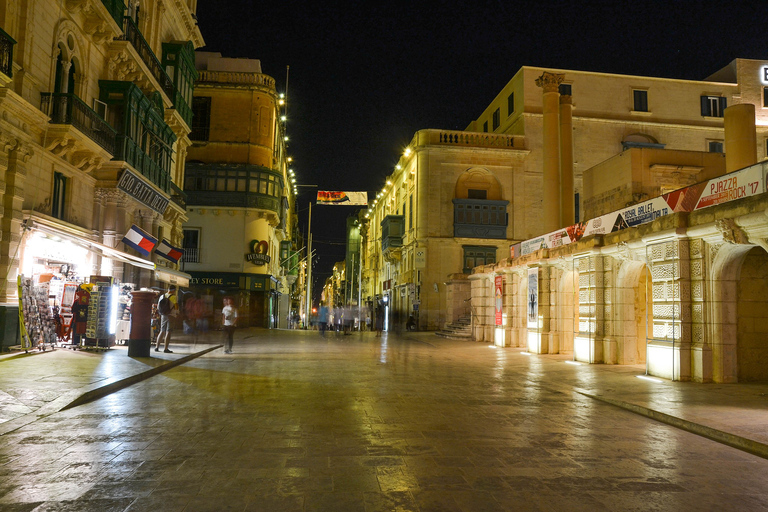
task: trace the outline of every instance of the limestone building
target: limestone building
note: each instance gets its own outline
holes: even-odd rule
[[[287,327],[290,312],[299,308],[291,294],[299,271],[294,244],[297,233],[293,181],[287,154],[283,99],[278,93],[274,78],[263,73],[259,60],[226,58],[217,53],[197,52],[196,64],[199,75],[193,100],[194,120],[191,138],[193,142],[187,154],[187,170],[184,190],[187,196],[187,221],[184,226],[184,270],[191,275],[192,289],[200,294],[213,309],[220,309],[223,295],[236,295],[243,325],[266,327]]]
[[[389,296],[391,305],[402,313],[416,312],[421,329],[436,329],[459,315],[471,313],[472,305],[466,300],[470,284],[463,278],[474,267],[508,258],[511,245],[586,219],[585,213],[612,207],[599,201],[607,198],[627,203],[686,186],[725,172],[724,109],[737,104],[753,106],[756,112],[751,133],[742,134],[757,142],[756,158],[765,158],[768,135],[768,97],[765,71],[767,62],[739,58],[704,81],[684,80],[526,67],[521,68],[484,111],[462,131],[424,130],[417,132],[368,211],[364,255],[363,294],[370,303],[383,294]],[[585,171],[622,154],[625,163],[612,162],[633,185],[608,183],[605,172],[585,178]],[[591,203],[584,200],[585,187],[589,187]]]
[[[143,256],[120,243],[132,224],[159,239],[181,246],[182,226],[186,216],[180,192],[191,123],[191,99],[196,75],[192,52],[204,43],[195,20],[196,1],[163,2],[158,0],[124,1],[119,0],[0,2],[0,141],[0,307],[4,344],[16,340],[18,311],[17,276],[44,273],[87,279],[91,275],[107,276],[144,287],[170,281],[185,285],[185,277],[172,263]]]

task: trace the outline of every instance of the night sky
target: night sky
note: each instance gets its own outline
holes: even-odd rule
[[[263,73],[276,78],[279,92],[285,90],[286,66],[290,66],[288,85],[288,121],[289,149],[300,184],[318,185],[320,190],[379,191],[415,132],[427,128],[463,130],[477,117],[522,65],[686,79],[703,79],[736,58],[768,58],[766,2],[664,1],[560,2],[556,1],[478,2],[423,2],[321,2],[218,0],[199,0],[197,15],[207,51],[221,52],[223,56],[260,59]],[[320,288],[335,262],[344,259],[344,219],[355,211],[352,207],[313,206],[312,232],[317,253],[315,291]],[[307,206],[317,189],[299,189],[300,224],[306,229]]]

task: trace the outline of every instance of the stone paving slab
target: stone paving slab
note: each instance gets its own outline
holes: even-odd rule
[[[635,378],[646,373],[642,365],[571,365],[569,356],[525,354],[522,349],[489,347],[505,357],[528,357],[544,371],[556,374],[557,390],[569,394],[577,392],[613,403],[622,402],[758,443],[768,445],[768,383],[724,384],[709,384],[665,381],[652,382]],[[0,434],[10,431],[14,424],[8,422],[33,414],[40,416],[56,412],[85,394],[175,360],[217,347],[223,333],[212,332],[198,339],[190,335],[174,334],[171,346],[173,354],[151,351],[151,358],[132,358],[127,356],[127,347],[118,345],[106,351],[90,351],[63,349],[38,353],[7,355],[0,357]],[[261,329],[241,329],[236,332],[235,352],[237,357],[268,353],[275,346],[260,347],[257,340],[269,340],[272,335],[285,335],[291,331],[268,331]],[[402,337],[431,346],[448,348],[474,342],[443,339],[430,332],[417,333],[402,333]],[[225,359],[234,357],[217,350],[210,355]],[[340,333],[328,332],[329,339],[348,339]],[[355,333],[350,338],[373,335]],[[284,350],[301,350],[299,345]],[[535,387],[540,383],[530,382]]]

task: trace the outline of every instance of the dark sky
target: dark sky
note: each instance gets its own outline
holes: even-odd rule
[[[416,130],[431,128],[463,130],[486,107],[522,65],[700,80],[737,58],[768,58],[766,2],[664,1],[559,2],[554,0],[479,2],[299,2],[291,1],[199,0],[197,15],[207,51],[219,51],[226,57],[260,58],[263,72],[275,78],[280,91],[285,90],[286,66],[291,66],[288,87],[288,135],[299,183],[318,185],[320,190],[379,190]],[[351,207],[314,206],[312,229],[319,258],[314,268],[322,283],[335,261],[343,260],[344,219],[354,211]],[[299,208],[305,211],[315,189],[300,189]],[[301,224],[306,226],[306,212],[301,213]]]

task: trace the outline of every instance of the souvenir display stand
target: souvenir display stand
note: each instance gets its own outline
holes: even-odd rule
[[[130,325],[132,310],[132,293],[135,285],[129,283],[120,285],[119,290],[116,327],[115,332],[115,339],[117,343],[123,344],[127,344],[130,337]]]
[[[82,347],[88,349],[107,349],[114,345],[118,299],[118,288],[107,283],[94,284],[88,306],[88,316],[85,340]]]
[[[19,276],[20,325],[21,335],[21,348],[25,350],[36,349],[43,351],[49,348],[53,349],[57,340],[56,323],[49,300],[50,285],[48,281],[35,284],[33,279]]]

